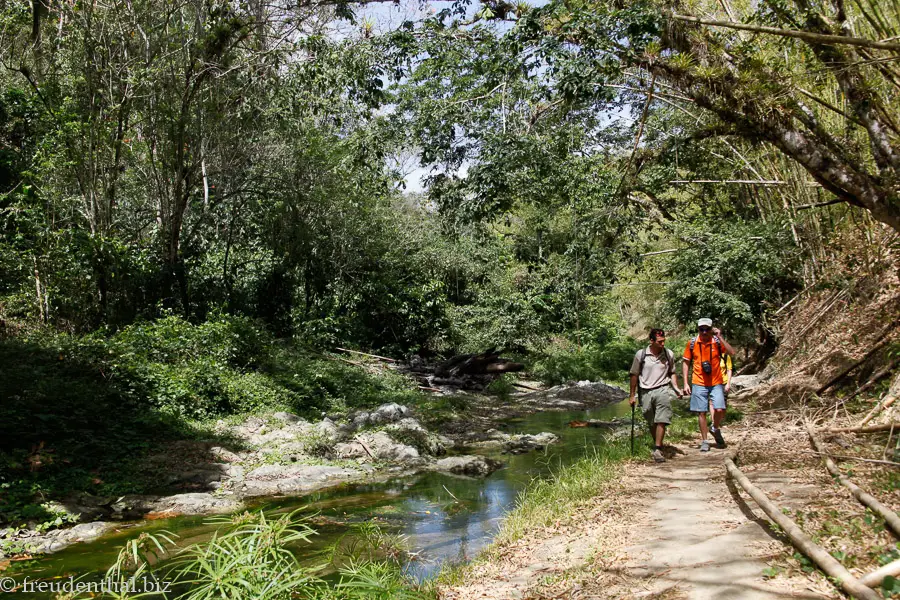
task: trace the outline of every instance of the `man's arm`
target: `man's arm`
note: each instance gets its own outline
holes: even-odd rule
[[[690,395],[691,391],[689,384],[688,369],[690,363],[690,359],[683,359],[682,366],[682,372],[684,385],[683,390],[684,395]]]
[[[638,383],[638,375],[632,374],[630,376],[630,387],[629,404],[634,405],[636,401],[635,396]]]
[[[673,389],[675,390],[676,394],[680,396],[682,392],[682,390],[678,385],[677,375],[674,367],[671,373],[671,380],[670,382]]]
[[[733,356],[735,356],[736,353],[734,349],[722,336],[721,331],[717,328],[713,329],[713,334],[718,338],[721,343],[726,354]]]

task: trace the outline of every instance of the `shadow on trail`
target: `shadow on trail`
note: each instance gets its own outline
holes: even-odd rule
[[[56,349],[17,338],[0,340],[0,364],[4,365],[0,385],[0,508],[0,523],[22,524],[26,522],[42,522],[57,517],[43,505],[49,501],[65,502],[75,494],[83,491],[99,496],[187,491],[167,489],[166,470],[149,460],[153,452],[171,441],[198,438],[198,432],[175,417],[163,414],[143,400],[146,396],[130,381],[115,381],[95,363],[66,355]],[[213,444],[236,450],[241,448],[238,440],[205,435],[206,444],[197,443],[198,459],[216,462],[212,456],[203,456]]]
[[[730,494],[736,505],[743,515],[750,521],[756,524],[770,537],[774,540],[790,546],[792,543],[788,537],[774,528],[771,522],[756,515],[740,494],[738,489],[734,482],[730,477],[726,477],[725,482]]]

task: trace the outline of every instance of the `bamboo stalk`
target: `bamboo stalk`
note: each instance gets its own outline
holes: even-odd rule
[[[891,423],[861,427],[828,428],[824,428],[820,430],[829,433],[871,433],[889,431],[893,429],[900,431],[900,423],[893,422]]]
[[[891,340],[887,335],[897,324],[893,323],[882,331],[879,336],[883,339],[874,345],[861,359],[854,363],[817,390],[815,394],[820,394],[841,380],[854,370],[867,361],[873,355]]]
[[[880,596],[876,592],[862,584],[839,562],[824,549],[815,543],[760,490],[753,485],[734,463],[731,458],[726,458],[724,462],[728,472],[745,491],[753,498],[768,517],[782,529],[794,545],[811,559],[829,576],[834,579],[839,587],[853,597],[859,600],[880,600]]]
[[[831,454],[830,456],[843,460],[848,460],[878,464],[896,467],[900,467],[900,463],[893,461],[874,459],[870,459],[859,457]],[[800,453],[817,455],[821,456],[823,453],[812,450],[794,450],[794,452],[800,452]]]
[[[651,256],[669,253],[677,252],[682,249],[676,248],[674,249],[670,249],[664,250],[645,253],[640,254],[641,257]]]
[[[390,358],[381,356],[348,349],[337,347],[336,350],[349,353],[356,354],[373,358],[393,363],[397,363],[401,361],[394,359]]]
[[[815,449],[823,454],[823,460],[827,470],[835,477],[840,484],[849,489],[852,495],[861,503],[883,518],[885,522],[896,534],[900,534],[900,517],[893,511],[858,486],[845,476],[826,453],[824,447],[815,435],[815,431],[811,423],[807,422],[806,427],[812,444]]]
[[[721,184],[744,185],[779,186],[792,185],[792,182],[777,180],[708,180],[700,179],[698,180],[670,180],[669,183],[674,184]],[[803,184],[812,187],[817,187],[821,185],[816,182],[812,182],[808,181]]]
[[[862,38],[827,34],[821,34],[807,31],[791,30],[726,21],[702,19],[698,17],[673,14],[674,19],[703,25],[770,34],[785,37],[800,39],[810,43],[837,45],[849,45],[869,48],[900,51],[900,44],[896,43],[874,41]]]
[[[862,385],[855,390],[851,395],[844,399],[845,402],[851,400],[857,396],[870,389],[882,379],[891,373],[891,372],[900,362],[900,358],[895,358],[893,361],[875,373]]]
[[[900,559],[883,566],[876,570],[860,578],[860,582],[869,587],[874,588],[880,587],[884,579],[889,576],[896,577],[900,574]]]
[[[893,404],[897,397],[898,392],[900,392],[900,375],[899,373],[892,383],[890,388],[883,398],[863,419],[858,426],[863,427],[883,410]]]

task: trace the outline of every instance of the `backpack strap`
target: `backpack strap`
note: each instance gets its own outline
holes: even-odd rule
[[[713,340],[716,344],[719,353],[720,359],[725,356],[723,352],[723,348],[719,339],[717,336],[713,336]],[[695,336],[690,339],[690,351],[692,360],[694,359],[693,355],[695,344],[697,340]]]
[[[664,359],[667,366],[674,370],[674,352],[667,348],[664,348]],[[640,365],[640,374],[642,374],[644,366],[647,353],[647,348],[645,347],[641,350]]]
[[[715,342],[719,352],[720,358],[720,359],[725,356],[721,343],[721,342],[717,336],[714,336],[713,339]]]

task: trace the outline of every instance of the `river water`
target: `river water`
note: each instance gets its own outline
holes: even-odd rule
[[[318,533],[309,545],[298,548],[300,559],[311,566],[322,563],[320,551],[346,533],[355,523],[376,522],[383,530],[405,536],[413,559],[407,569],[418,578],[426,578],[436,573],[444,563],[469,561],[490,542],[505,515],[514,507],[517,496],[532,480],[548,476],[604,442],[605,428],[568,428],[568,421],[594,419],[606,420],[631,414],[626,401],[604,407],[587,411],[543,412],[504,422],[499,428],[510,433],[538,433],[546,430],[560,436],[560,442],[543,450],[516,455],[491,454],[505,463],[505,467],[481,480],[440,473],[425,473],[376,483],[348,484],[300,497],[269,499],[257,506],[274,514],[299,509],[317,514],[312,523]],[[56,554],[43,557],[17,569],[17,577],[48,579],[105,571],[126,541],[142,532],[165,530],[178,534],[179,545],[207,540],[216,529],[203,517],[181,517],[172,519],[134,524],[94,542],[74,545]]]

